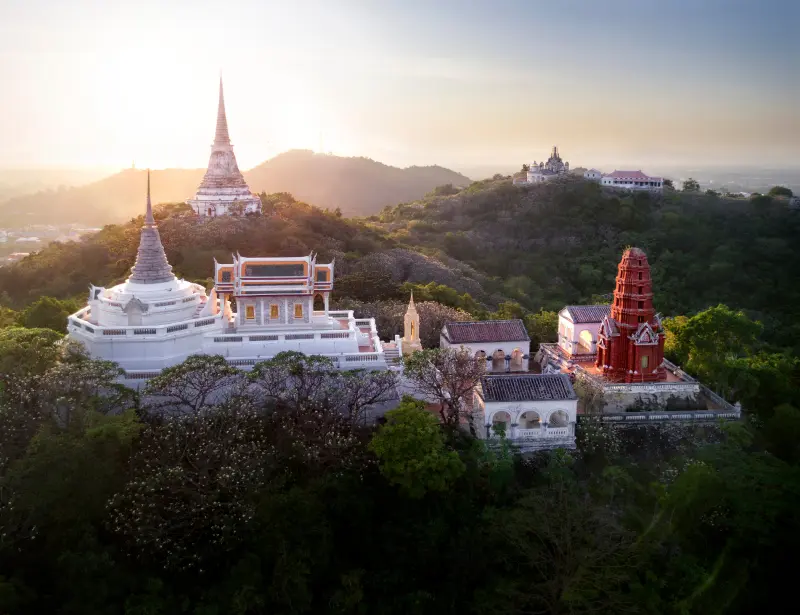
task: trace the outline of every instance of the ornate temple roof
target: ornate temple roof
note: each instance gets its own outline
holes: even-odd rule
[[[472,322],[447,322],[441,332],[450,343],[504,342],[525,341],[531,341],[529,336],[521,319],[509,320],[484,321]]]
[[[577,396],[567,374],[527,374],[523,375],[486,375],[481,378],[481,386],[483,398],[487,402],[532,401],[575,400]]]
[[[576,324],[583,323],[593,323],[602,322],[604,317],[611,313],[611,304],[603,305],[589,305],[567,306],[562,309],[567,311],[571,321]]]
[[[141,230],[140,241],[136,261],[133,267],[129,282],[140,284],[154,284],[168,282],[176,279],[168,262],[153,215],[152,210],[150,191],[150,173],[148,169],[147,182],[147,201],[144,225]]]

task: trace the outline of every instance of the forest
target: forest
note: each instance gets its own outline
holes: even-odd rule
[[[519,189],[506,180],[491,180],[463,189],[438,189],[422,200],[389,208],[373,218],[352,220],[298,202],[286,194],[264,196],[264,217],[195,222],[181,205],[162,206],[157,214],[162,239],[177,274],[207,284],[214,258],[224,262],[235,250],[247,255],[319,254],[320,261],[336,258],[336,303],[376,317],[384,335],[399,328],[407,295],[413,289],[423,321],[423,344],[436,345],[438,323],[454,319],[523,317],[535,345],[555,334],[555,311],[568,302],[607,301],[621,250],[629,244],[646,249],[653,270],[656,307],[666,315],[667,356],[745,409],[742,422],[624,428],[583,419],[576,449],[520,457],[506,440],[491,448],[407,398],[377,426],[364,424],[364,408],[386,396],[389,374],[339,373],[323,358],[285,353],[243,374],[216,357],[193,357],[153,379],[138,393],[115,384],[120,370],[63,341],[64,317],[85,299],[88,283],[109,285],[123,280],[134,259],[142,219],[106,228],[83,243],[55,244],[0,273],[0,614],[45,613],[111,614],[412,613],[545,613],[746,614],[791,603],[793,563],[800,539],[800,384],[797,257],[798,218],[776,198],[737,202],[711,195],[669,191],[662,197],[613,195],[581,181]],[[428,350],[409,364],[410,373],[440,355]]]

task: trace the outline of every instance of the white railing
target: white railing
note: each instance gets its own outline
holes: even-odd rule
[[[145,327],[141,326],[124,326],[104,327],[93,324],[83,318],[89,312],[89,308],[85,308],[68,317],[68,324],[80,331],[82,335],[87,335],[93,337],[160,337],[171,336],[198,327],[208,327],[222,322],[222,317],[207,318],[199,320],[195,319]]]
[[[511,428],[511,431],[506,430],[506,435],[512,440],[534,440],[552,438],[562,438],[570,436],[571,427],[549,427],[519,428]]]

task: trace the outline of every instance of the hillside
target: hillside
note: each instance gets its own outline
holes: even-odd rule
[[[213,260],[226,261],[234,251],[249,256],[294,256],[317,252],[322,261],[336,259],[336,275],[341,287],[346,287],[348,276],[354,276],[356,286],[366,277],[369,284],[391,280],[390,284],[438,282],[480,300],[484,298],[483,276],[453,259],[440,259],[400,247],[397,243],[359,221],[347,219],[297,201],[284,193],[263,198],[268,215],[254,218],[219,218],[211,220],[198,220],[184,204],[158,205],[156,212],[160,233],[169,260],[178,276],[203,282],[213,274]],[[0,268],[0,305],[19,308],[44,295],[60,298],[83,297],[89,284],[110,285],[124,280],[135,260],[142,220],[141,216],[121,225],[109,225],[81,242],[54,243],[16,264]]]
[[[363,158],[345,158],[299,150],[284,153],[244,173],[252,190],[257,193],[289,192],[299,199],[324,208],[340,208],[345,215],[369,215],[388,205],[420,198],[437,186],[450,183],[461,186],[469,185],[470,179],[442,167],[412,167],[401,169]],[[145,181],[145,170],[127,169],[103,179],[86,185],[55,191],[51,190],[17,196],[0,203],[0,227],[17,226],[28,224],[58,224],[74,222],[95,226],[121,222],[139,213]],[[154,202],[180,202],[193,195],[204,173],[203,169],[167,169],[152,171],[152,189]]]
[[[370,222],[395,242],[421,250],[439,250],[495,279],[492,291],[513,298],[529,310],[556,310],[566,304],[592,301],[613,291],[616,268],[622,250],[629,245],[643,247],[653,268],[656,307],[665,315],[688,314],[719,303],[746,310],[765,323],[767,335],[778,345],[800,347],[800,252],[793,248],[800,236],[800,216],[782,202],[764,197],[755,201],[729,200],[697,193],[668,192],[661,196],[642,194],[624,196],[606,192],[593,183],[571,178],[565,182],[529,187],[514,186],[507,180],[478,182],[455,195],[431,197],[386,209]]]

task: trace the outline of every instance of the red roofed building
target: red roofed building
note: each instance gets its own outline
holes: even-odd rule
[[[660,381],[666,378],[664,363],[664,334],[660,319],[653,306],[653,295],[649,264],[645,253],[640,248],[630,248],[625,251],[619,264],[611,313],[603,319],[598,335],[596,366],[609,381],[632,383]]]
[[[659,177],[652,177],[645,174],[640,170],[632,171],[620,171],[616,170],[610,174],[602,175],[601,182],[601,186],[627,190],[644,190],[661,192],[663,189],[663,178]]]
[[[470,322],[447,322],[440,333],[440,348],[461,347],[468,348],[473,355],[487,361],[487,371],[498,372],[506,372],[529,371],[530,338],[521,319],[501,320]]]

